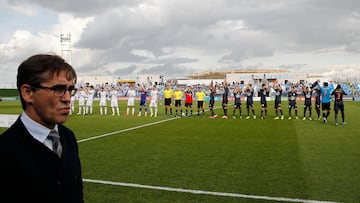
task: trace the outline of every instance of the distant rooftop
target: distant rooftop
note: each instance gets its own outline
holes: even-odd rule
[[[235,70],[231,70],[215,71],[210,71],[199,73],[194,73],[186,76],[193,79],[222,79],[224,78],[226,74],[234,74],[241,73],[245,74],[252,73],[286,73],[291,72],[287,70],[269,69],[239,69]]]

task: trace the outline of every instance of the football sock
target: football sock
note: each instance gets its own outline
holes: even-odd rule
[[[335,122],[338,123],[338,114],[335,114]]]

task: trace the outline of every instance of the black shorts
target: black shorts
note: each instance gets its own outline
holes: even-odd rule
[[[327,103],[322,103],[322,110],[331,110],[330,103],[331,102]]]
[[[339,110],[343,111],[344,110],[344,106],[343,102],[335,102],[334,104],[334,108],[335,112],[338,112]]]
[[[180,107],[181,105],[181,100],[175,100],[175,107]]]
[[[166,106],[170,106],[171,104],[171,98],[165,98],[165,103],[164,101],[165,105]]]
[[[234,109],[241,109],[241,103],[234,103]]]
[[[281,108],[282,104],[281,106],[281,102],[277,101],[275,101],[274,109],[275,108],[276,109]]]
[[[248,102],[247,101],[246,106],[247,109],[252,108],[254,107],[253,102]]]
[[[289,108],[293,107],[296,108],[297,108],[296,101],[294,100],[290,100],[289,103]]]
[[[197,108],[199,108],[199,109],[204,107],[204,101],[198,101],[197,104]]]
[[[312,106],[312,102],[310,101],[305,101],[304,104],[306,106]]]
[[[267,102],[265,101],[266,102],[261,102],[261,107],[263,108],[267,108]]]

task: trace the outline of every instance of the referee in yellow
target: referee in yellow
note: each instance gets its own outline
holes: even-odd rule
[[[202,90],[200,86],[199,86],[195,96],[196,96],[197,100],[197,111],[198,115],[197,115],[199,119],[200,113],[200,109],[202,109],[202,115],[204,118],[205,114],[204,104],[204,100],[206,96],[206,95]]]
[[[180,110],[180,117],[182,117],[182,108],[181,104],[182,106],[181,102],[183,97],[183,93],[179,86],[178,85],[175,91],[174,91],[175,107],[176,108],[175,117],[179,116],[178,115],[178,111]]]
[[[172,115],[172,110],[171,106],[173,93],[173,90],[172,90],[170,85],[168,84],[167,84],[165,89],[164,92],[164,96],[165,112],[165,116],[167,116],[168,110],[170,111],[170,115]]]

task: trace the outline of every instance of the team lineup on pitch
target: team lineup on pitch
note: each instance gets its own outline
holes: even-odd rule
[[[258,96],[260,101],[260,114],[256,114],[254,105],[255,89],[250,83],[242,88],[238,85],[233,86],[231,92],[226,81],[221,85],[214,85],[212,81],[205,91],[201,86],[196,87],[188,86],[183,88],[167,84],[162,92],[164,103],[164,115],[178,117],[205,117],[205,100],[209,101],[208,106],[210,113],[209,118],[215,119],[218,115],[215,113],[214,108],[216,97],[221,97],[220,101],[223,111],[222,119],[228,119],[228,117],[244,119],[257,118],[264,119],[268,119],[268,103],[270,90],[274,96],[274,104],[275,120],[291,119],[299,119],[300,117],[298,106],[303,105],[303,114],[301,120],[321,120],[327,125],[332,108],[330,102],[334,102],[333,110],[334,110],[335,125],[346,125],[345,118],[343,97],[348,94],[342,88],[340,84],[335,87],[334,83],[324,82],[321,86],[320,79],[311,84],[296,86],[290,86],[286,93],[281,84],[276,81],[270,86],[264,82],[258,92]],[[127,101],[126,111],[125,116],[135,116],[135,111],[136,95],[139,94],[139,104],[137,116],[148,116],[148,107],[150,111],[150,117],[158,117],[160,93],[156,84],[149,89],[144,86],[140,86],[135,89],[134,85],[130,85],[125,93]],[[80,87],[77,93],[72,96],[71,103],[71,113],[75,111],[75,101],[77,97],[79,109],[77,114],[92,115],[95,91],[93,86],[89,86],[84,89]],[[107,99],[111,100],[111,106],[112,116],[120,116],[118,92],[113,85],[108,92],[104,87],[100,87],[99,94],[99,101],[100,115],[107,115]],[[288,103],[283,102],[284,95],[286,95]],[[286,104],[289,110],[284,112]],[[230,98],[234,103],[230,105]],[[146,105],[149,99],[150,106]],[[244,105],[246,109],[245,113],[243,109]],[[338,118],[341,112],[341,120]],[[185,102],[184,108],[181,104]],[[304,101],[300,104],[300,100]]]

